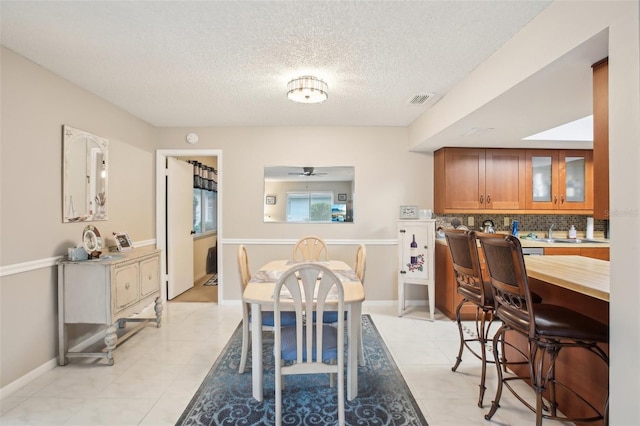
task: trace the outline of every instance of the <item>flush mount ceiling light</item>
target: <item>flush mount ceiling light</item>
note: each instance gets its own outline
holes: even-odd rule
[[[290,100],[301,103],[319,103],[325,101],[328,97],[328,85],[324,81],[312,76],[302,76],[290,81],[287,86],[287,95]]]

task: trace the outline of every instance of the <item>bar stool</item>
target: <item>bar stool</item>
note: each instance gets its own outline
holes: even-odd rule
[[[444,231],[452,260],[457,292],[462,298],[456,309],[456,320],[458,327],[460,339],[460,344],[456,362],[451,371],[455,372],[462,361],[462,357],[465,347],[477,358],[481,360],[481,376],[478,406],[482,408],[485,390],[486,372],[486,362],[493,363],[493,361],[487,360],[486,348],[489,332],[494,320],[494,304],[492,291],[490,285],[483,280],[478,252],[476,235],[474,231],[452,229]],[[461,320],[461,309],[467,302],[476,306],[475,325],[477,338],[465,338]],[[470,346],[470,342],[479,342],[479,351]]]
[[[607,395],[602,408],[597,408],[574,390],[555,379],[555,362],[562,348],[583,348],[594,354],[609,366],[608,356],[597,344],[610,342],[608,326],[592,318],[562,306],[547,304],[536,304],[532,302],[521,245],[517,237],[509,236],[497,238],[483,234],[477,234],[483,249],[493,291],[497,317],[503,322],[493,338],[493,346],[498,375],[498,385],[495,399],[485,419],[489,420],[498,409],[504,385],[526,406],[536,414],[536,425],[541,425],[543,418],[579,423],[603,420],[608,425],[608,384]],[[521,376],[504,377],[497,351],[498,347],[505,344],[505,334],[508,330],[523,336],[528,340],[529,350],[528,359],[531,385],[536,395],[535,407],[526,401],[509,382],[513,380],[522,380]],[[572,394],[594,413],[589,417],[569,417],[558,415],[556,398],[556,386],[560,386]],[[542,395],[548,390],[545,402]]]
[[[462,298],[456,309],[456,318],[460,339],[459,353],[451,370],[455,372],[462,361],[463,352],[465,348],[481,361],[481,376],[478,406],[483,408],[483,399],[486,388],[486,365],[495,363],[491,360],[487,360],[487,345],[489,341],[489,334],[495,318],[495,310],[493,294],[490,284],[483,275],[480,261],[477,236],[474,231],[452,229],[444,231],[445,236],[451,255],[456,283],[456,291]],[[475,327],[477,338],[465,338],[461,318],[461,309],[467,302],[476,306]],[[503,355],[502,364],[505,369],[507,365],[528,364],[526,360],[507,361]],[[532,297],[533,303],[540,303],[542,298],[533,292]],[[471,346],[472,342],[479,342],[479,351]]]

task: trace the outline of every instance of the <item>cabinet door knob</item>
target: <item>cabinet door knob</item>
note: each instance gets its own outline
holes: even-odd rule
[[[130,284],[128,283],[125,284],[125,288],[127,291],[130,287]]]

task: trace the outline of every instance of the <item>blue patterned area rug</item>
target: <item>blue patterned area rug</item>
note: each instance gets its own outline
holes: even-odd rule
[[[259,402],[252,398],[251,369],[251,350],[244,375],[237,372],[240,359],[242,332],[240,326],[233,335],[176,424],[183,425],[273,425],[275,416],[273,337],[272,332],[263,332],[264,386],[264,402]],[[359,395],[352,401],[345,401],[346,424],[367,426],[388,425],[427,426],[426,421],[369,315],[363,315],[363,337],[366,365],[358,367]],[[286,376],[283,394],[283,425],[337,425],[337,392],[335,388],[330,388],[328,374]]]

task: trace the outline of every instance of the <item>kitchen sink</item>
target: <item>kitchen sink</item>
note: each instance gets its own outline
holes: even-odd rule
[[[579,238],[572,239],[574,238],[531,238],[531,240],[536,241],[548,243],[569,243],[573,244],[590,243],[607,243],[607,241],[597,240],[593,239]]]

